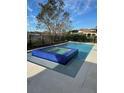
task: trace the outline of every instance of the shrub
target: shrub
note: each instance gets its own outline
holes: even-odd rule
[[[94,34],[90,35],[92,34],[85,35],[87,34],[74,34],[66,33],[62,35],[50,35],[52,36],[48,35],[42,37],[44,38],[37,40],[33,41],[32,39],[31,42],[30,41],[27,45],[27,48],[30,49],[38,47],[45,46],[53,44],[55,44],[67,41],[71,41],[84,42],[92,42],[96,43],[97,41],[97,36]]]

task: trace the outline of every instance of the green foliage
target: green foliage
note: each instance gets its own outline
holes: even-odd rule
[[[51,35],[49,34],[43,37],[43,39],[39,40],[34,40],[36,41],[30,40],[32,41],[28,43],[28,49],[30,49],[38,47],[46,46],[59,43],[69,41],[85,42],[91,42],[96,43],[97,41],[97,37],[94,33],[93,35],[89,34],[90,35],[82,34],[75,34],[65,33],[61,35]],[[55,38],[53,39],[51,41],[51,38]]]

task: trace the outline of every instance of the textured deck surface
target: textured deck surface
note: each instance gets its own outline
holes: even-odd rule
[[[46,67],[39,66],[35,64],[28,62],[28,69],[27,74],[28,72],[27,89],[27,93],[97,93],[97,68],[96,53],[97,51],[96,44],[92,49],[88,56],[87,57],[85,61],[77,74],[74,78],[58,72],[48,69],[44,68]]]

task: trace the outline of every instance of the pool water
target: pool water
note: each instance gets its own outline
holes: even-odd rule
[[[56,53],[58,54],[62,54],[62,55],[66,53],[71,50],[71,49],[59,47],[51,47],[53,48],[49,48],[43,51]]]
[[[75,59],[76,61],[81,60],[85,60],[85,59],[89,53],[93,46],[93,45],[86,44],[82,43],[77,43],[69,42],[69,43],[61,45],[63,47],[71,48],[78,49],[79,52],[77,57]]]

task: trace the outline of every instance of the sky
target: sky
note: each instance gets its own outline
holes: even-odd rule
[[[65,3],[64,9],[70,13],[70,18],[72,22],[72,25],[73,29],[91,28],[95,28],[97,25],[97,0],[64,0],[64,4]],[[47,0],[27,0],[27,30],[30,31],[36,31],[36,23],[37,25],[36,17],[40,10],[40,6],[39,8],[38,3],[40,3],[40,2],[44,4],[48,3],[47,2]],[[43,31],[43,29],[39,30],[42,31]]]

